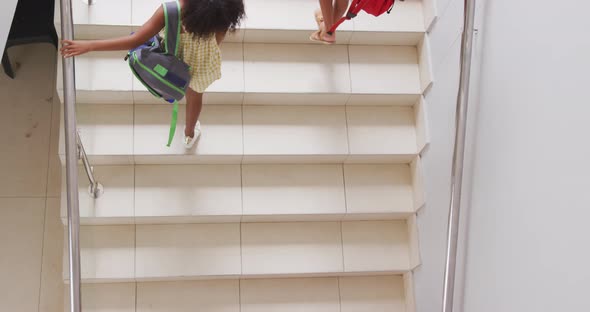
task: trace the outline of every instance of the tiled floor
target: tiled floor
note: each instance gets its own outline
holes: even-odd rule
[[[0,240],[0,311],[45,312],[63,312],[63,284],[61,276],[63,241],[63,227],[60,220],[60,167],[57,152],[60,102],[55,96],[55,51],[50,45],[42,44],[11,48],[9,53],[17,70],[17,77],[14,81],[0,73],[0,146]]]

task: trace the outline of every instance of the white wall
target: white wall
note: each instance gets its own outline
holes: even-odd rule
[[[418,216],[419,235],[422,265],[415,271],[415,283],[416,305],[418,312],[437,312],[441,310],[447,216],[448,212],[451,163],[454,132],[454,121],[456,97],[459,75],[459,54],[462,20],[463,0],[436,0],[438,18],[429,35],[431,49],[434,84],[426,96],[429,128],[431,137],[431,143],[429,148],[423,155],[423,170],[426,195],[426,206],[420,212]]]
[[[6,42],[11,25],[14,14],[18,0],[2,0],[0,3],[0,53],[3,53]]]
[[[536,1],[487,0],[485,4],[482,38],[481,80],[479,98],[474,115],[478,124],[469,132],[474,134],[472,185],[466,257],[467,267],[465,285],[464,312],[556,311],[590,311],[590,151],[590,96],[588,92],[590,65],[590,42],[588,38],[590,3],[585,1]]]
[[[459,260],[466,261],[466,272],[459,272],[458,287],[465,286],[465,293],[458,292],[458,306],[464,312],[559,311],[590,311],[590,301],[587,297],[590,290],[590,181],[590,97],[586,91],[590,69],[590,42],[588,38],[590,3],[579,1],[557,2],[553,1],[517,2],[506,0],[479,0],[478,5],[476,44],[468,141],[472,144],[467,150],[465,186],[467,210],[463,214],[463,237],[469,238]],[[423,157],[427,204],[418,217],[423,265],[415,273],[418,312],[441,311],[441,304],[450,165],[453,139],[453,120],[459,66],[458,59],[463,0],[437,0],[438,20],[430,34],[435,84],[427,96],[432,144]]]

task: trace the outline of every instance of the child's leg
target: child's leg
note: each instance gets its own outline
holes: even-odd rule
[[[325,33],[343,16],[346,11],[348,7],[349,0],[320,0],[320,4],[324,20]],[[336,38],[335,33],[331,34],[323,33],[321,40],[331,43],[335,42]]]
[[[349,0],[335,0],[333,14],[334,12],[333,20],[335,24],[344,14],[348,8]]]
[[[325,31],[326,30],[327,31],[333,24],[334,23],[333,0],[320,0],[320,6],[324,20]]]
[[[203,94],[196,92],[190,88],[188,88],[186,94],[187,103],[186,108],[186,119],[185,136],[193,138],[195,134],[194,132],[196,123],[199,119],[201,112],[202,108],[202,104]]]

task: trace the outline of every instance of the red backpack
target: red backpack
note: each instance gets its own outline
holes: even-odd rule
[[[361,10],[363,10],[369,14],[376,16],[379,16],[387,12],[389,14],[393,8],[395,0],[354,0],[354,1],[348,10],[347,14],[338,21],[332,27],[328,32],[328,34],[333,34],[336,30],[340,24],[347,20],[350,20],[356,17]]]
[[[375,0],[371,1],[365,1],[367,2],[365,6],[361,9],[370,14],[375,16],[379,16],[386,12],[390,13],[392,9],[394,4],[394,0]]]

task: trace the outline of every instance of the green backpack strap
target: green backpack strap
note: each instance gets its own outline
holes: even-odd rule
[[[165,37],[164,44],[166,53],[178,56],[178,53],[180,38],[182,21],[181,23],[181,8],[178,0],[174,1],[168,2],[162,4],[163,9],[165,18]]]
[[[178,101],[174,101],[173,105],[173,109],[171,121],[170,125],[169,136],[168,140],[167,147],[170,147],[174,137],[176,129],[178,117],[178,108],[179,106]]]
[[[178,56],[178,52],[180,40],[181,26],[181,8],[178,0],[167,2],[162,4],[165,18],[165,37],[164,44],[166,53]],[[170,124],[169,136],[167,146],[170,147],[174,137],[176,129],[178,116],[178,108],[179,106],[178,101],[174,101],[173,106],[172,116]]]

